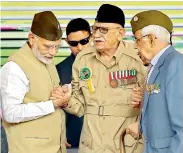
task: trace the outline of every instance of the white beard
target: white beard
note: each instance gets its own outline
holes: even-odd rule
[[[52,61],[52,59],[47,58],[40,54],[37,44],[35,43],[32,48],[33,53],[38,60],[45,64],[50,64]]]

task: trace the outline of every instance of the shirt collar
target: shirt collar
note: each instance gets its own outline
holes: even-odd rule
[[[151,61],[151,63],[154,67],[156,65],[158,61],[161,56],[171,45],[169,45],[163,49],[156,55],[155,55]]]

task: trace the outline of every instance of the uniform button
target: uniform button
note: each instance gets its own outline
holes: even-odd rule
[[[105,117],[102,118],[105,120]]]
[[[103,132],[103,136],[104,135],[107,133]]]
[[[105,101],[101,102],[104,104],[107,102]]]
[[[145,143],[148,143],[148,141],[149,140],[145,139]]]

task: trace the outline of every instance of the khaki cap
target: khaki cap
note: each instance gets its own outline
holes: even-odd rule
[[[169,33],[171,33],[173,29],[173,26],[172,22],[169,17],[165,14],[159,11],[155,10],[150,10],[148,11],[144,11],[137,14],[132,18],[130,22],[132,27],[132,32],[134,33],[139,30],[149,25],[158,25],[165,28],[166,29],[167,29]]]
[[[47,40],[54,41],[59,40],[62,36],[62,32],[59,22],[55,16],[51,11],[43,11],[45,12],[41,12],[34,15],[34,17],[31,28],[31,31],[38,36],[42,38]]]

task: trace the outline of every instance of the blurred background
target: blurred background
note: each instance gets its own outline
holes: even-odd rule
[[[61,1],[39,1],[41,0],[33,1],[7,1],[1,1],[1,36],[1,66],[5,63],[9,55],[10,55],[22,46],[27,39],[30,28],[34,14],[41,11],[49,10],[53,11],[59,20],[64,33],[63,38],[64,40],[65,36],[65,28],[71,19],[80,17],[85,19],[89,21],[90,25],[93,25],[96,14],[98,9],[101,4],[108,3],[116,5],[120,7],[124,12],[126,16],[126,36],[124,39],[132,40],[132,35],[131,31],[130,20],[135,14],[144,10],[154,9],[159,10],[165,13],[172,19],[174,26],[173,40],[173,44],[177,50],[183,53],[183,1],[131,1],[132,0],[124,1],[115,1],[111,0],[105,1],[100,0],[96,1]],[[56,64],[64,59],[69,55],[70,55],[70,51],[65,41],[63,40],[63,46],[59,50],[57,55],[54,59]]]

